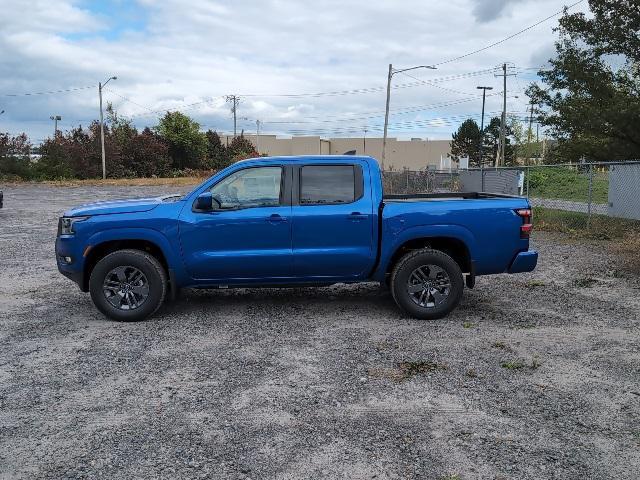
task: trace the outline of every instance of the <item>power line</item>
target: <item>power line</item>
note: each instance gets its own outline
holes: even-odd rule
[[[387,86],[378,86],[358,89],[324,92],[289,94],[242,94],[239,96],[248,97],[277,97],[292,98],[315,97],[326,97],[373,93],[377,93],[385,90]],[[429,85],[466,78],[469,78],[494,72],[492,68],[482,70],[452,75],[427,80],[415,79],[418,81],[402,84],[396,84],[390,88],[397,89],[410,88],[423,85]]]
[[[108,88],[104,88],[104,90],[106,90],[128,102],[145,109],[151,111],[149,112],[154,112],[152,108],[142,105],[134,101],[129,98],[118,93]]]
[[[166,108],[157,110],[153,110],[148,113],[135,114],[129,116],[130,119],[149,116],[162,114],[171,111],[177,111],[182,112],[196,107],[202,105],[207,104],[212,102],[218,98],[224,98],[224,96],[217,97],[212,97],[204,100],[181,106],[173,107]]]
[[[442,65],[454,62],[489,49],[493,47],[501,44],[527,31],[532,29],[541,24],[563,13],[566,9],[570,9],[582,3],[585,0],[579,0],[579,1],[565,7],[561,10],[511,35],[491,44],[481,48],[456,57],[434,64],[434,66]]]
[[[306,124],[329,123],[337,123],[347,121],[367,120],[380,118],[380,112],[371,112],[369,113],[362,113],[360,117],[344,116],[331,116],[305,117],[305,120],[282,120],[264,121],[263,124]],[[432,110],[471,102],[476,100],[476,98],[465,98],[428,105],[409,107],[399,109],[391,110],[396,115],[406,114]],[[497,92],[486,96],[488,97],[502,95],[502,92]],[[313,119],[321,119],[314,122]],[[332,120],[327,118],[335,118]]]
[[[10,97],[31,96],[53,94],[60,93],[64,93],[82,90],[91,89],[96,87],[96,85],[89,85],[91,86],[77,87],[71,88],[51,91],[33,92],[24,93],[8,94],[2,94],[2,96]]]
[[[447,126],[456,125],[462,120],[480,118],[480,113],[474,113],[470,114],[462,114],[446,117],[435,117],[426,119],[391,123],[390,122],[389,127],[394,130],[409,130],[417,128],[422,128],[430,126]],[[329,133],[338,133],[359,132],[363,130],[363,125],[349,125],[344,127],[305,129],[286,129],[285,131],[297,134],[300,133],[318,133],[322,134]],[[509,112],[511,118],[517,118],[519,119],[526,118],[527,112]],[[374,131],[382,131],[382,125],[367,125],[368,129]],[[497,119],[501,111],[493,111],[487,112],[485,114]]]

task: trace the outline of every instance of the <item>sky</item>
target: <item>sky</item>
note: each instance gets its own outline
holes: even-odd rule
[[[494,43],[561,10],[570,1],[546,0],[379,0],[375,1],[355,0],[241,0],[229,1],[207,0],[103,0],[99,1],[45,0],[0,0],[0,111],[0,132],[27,133],[35,144],[54,133],[50,115],[61,115],[58,129],[65,130],[99,119],[98,82],[117,76],[104,87],[104,103],[110,102],[119,115],[131,119],[137,127],[154,126],[165,110],[181,111],[200,122],[202,130],[211,129],[224,133],[233,132],[232,116],[225,95],[239,95],[238,131],[255,132],[257,119],[261,121],[261,133],[283,135],[358,136],[381,137],[389,62],[398,70],[418,65],[437,65],[437,69],[419,69],[393,75],[389,137],[448,139],[465,118],[480,118],[482,98],[477,86],[491,86],[486,103],[487,116],[498,115],[502,107],[502,78],[496,76],[503,62],[509,63],[507,111],[524,119],[528,101],[524,91],[555,51],[557,16],[504,43],[456,61],[447,61]],[[588,7],[586,0],[571,10],[584,12]]]

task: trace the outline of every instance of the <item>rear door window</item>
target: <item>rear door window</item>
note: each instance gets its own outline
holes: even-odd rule
[[[342,204],[354,202],[356,199],[356,190],[355,185],[356,177],[353,165],[311,165],[307,166],[303,166],[300,171],[300,205],[327,204]]]

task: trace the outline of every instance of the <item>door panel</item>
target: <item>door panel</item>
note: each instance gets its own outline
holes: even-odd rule
[[[204,213],[189,213],[191,217],[188,221],[183,220],[180,224],[180,234],[186,267],[194,279],[251,279],[277,277],[288,277],[292,276],[291,225],[291,206],[251,208],[241,210]]]
[[[375,252],[373,245],[373,215],[371,199],[363,193],[363,179],[361,167],[357,165],[351,176],[351,190],[346,189],[345,179],[349,177],[334,166],[313,165],[301,167],[298,174],[299,181],[294,183],[294,187],[300,192],[292,208],[292,243],[294,263],[294,274],[298,277],[308,278],[319,277],[339,279],[355,279],[365,276],[371,267]],[[313,167],[312,175],[305,175],[304,170]],[[326,173],[318,170],[327,166]],[[341,176],[345,177],[341,180],[335,180]]]
[[[291,222],[291,205],[285,200],[285,184],[289,189],[290,182],[279,182],[278,195],[274,198],[273,178],[269,180],[270,172],[265,171],[274,167],[255,167],[244,170],[254,170],[244,173],[234,172],[214,186],[211,191],[225,208],[207,212],[199,212],[186,209],[181,216],[180,227],[180,236],[184,261],[189,272],[195,280],[251,280],[284,278],[292,276]],[[243,207],[247,205],[258,205],[272,202],[274,205]],[[286,174],[291,175],[288,168]]]

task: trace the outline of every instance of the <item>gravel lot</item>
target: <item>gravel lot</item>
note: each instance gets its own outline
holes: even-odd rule
[[[4,187],[5,205],[0,217],[0,478],[279,478],[574,479],[636,479],[640,470],[640,279],[620,270],[607,244],[581,243],[550,234],[536,234],[533,242],[542,254],[539,268],[531,274],[480,277],[476,289],[466,291],[462,305],[447,319],[431,322],[411,320],[398,311],[389,295],[371,284],[310,289],[211,291],[185,291],[178,302],[164,306],[152,320],[136,324],[113,323],[94,310],[90,298],[57,272],[53,252],[57,216],[69,206],[97,199],[158,194],[177,189],[157,187],[63,187],[24,185]]]

